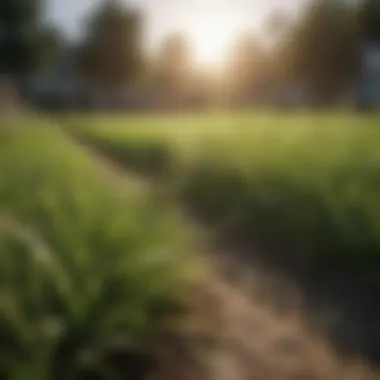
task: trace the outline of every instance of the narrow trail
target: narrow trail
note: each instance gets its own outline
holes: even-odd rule
[[[201,373],[173,350],[167,356],[167,362],[163,359],[163,368],[157,379],[174,380],[196,380],[200,379],[211,380],[365,380],[380,379],[368,362],[357,356],[340,355],[331,345],[325,335],[313,329],[309,322],[302,297],[295,289],[283,282],[269,278],[265,273],[240,264],[230,252],[225,252],[206,246],[201,249],[201,258],[206,274],[194,298],[194,313],[213,329],[217,335],[217,343],[213,348],[213,355],[207,359],[207,375]],[[125,185],[128,191],[134,190],[138,193],[151,191],[153,182],[132,173],[93,149],[80,144],[93,158],[105,179],[119,182],[121,190]]]

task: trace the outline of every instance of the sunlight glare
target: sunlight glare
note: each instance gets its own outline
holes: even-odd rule
[[[213,20],[206,23],[194,23],[193,29],[190,33],[190,37],[194,46],[195,60],[197,64],[204,66],[219,66],[223,64],[227,58],[228,52],[233,36],[236,31],[230,27],[230,21],[221,19],[217,21]]]

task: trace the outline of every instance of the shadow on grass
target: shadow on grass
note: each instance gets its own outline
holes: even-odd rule
[[[254,220],[250,221],[246,219],[243,224],[226,224],[213,235],[213,246],[225,255],[232,255],[239,264],[227,276],[231,276],[231,281],[239,283],[241,271],[251,267],[274,280],[275,288],[273,298],[274,302],[279,299],[282,304],[287,297],[289,290],[294,288],[301,292],[304,301],[303,310],[312,328],[328,336],[331,342],[341,353],[349,355],[359,355],[376,365],[380,365],[380,329],[378,321],[380,320],[380,280],[378,266],[369,258],[374,257],[380,252],[377,248],[363,247],[362,251],[359,246],[355,247],[339,246],[333,238],[327,239],[329,231],[328,225],[321,225],[320,236],[321,242],[313,248],[324,250],[322,255],[305,259],[303,255],[308,249],[307,244],[299,244],[281,231]],[[207,213],[205,208],[192,205],[187,204],[188,214],[212,231],[219,228],[218,220],[215,215]],[[339,258],[342,254],[349,256],[345,262]],[[361,254],[365,257],[361,263],[356,256]]]

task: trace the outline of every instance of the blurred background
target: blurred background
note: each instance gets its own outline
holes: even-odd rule
[[[0,380],[373,380],[380,379],[380,128],[378,110],[380,103],[380,0],[0,0]]]
[[[186,1],[154,0],[128,1],[117,0],[80,2],[52,0],[15,1],[11,2],[2,0],[0,17],[3,24],[0,69],[5,74],[10,74],[19,83],[32,101],[46,107],[75,108],[114,108],[123,109],[266,106],[358,106],[365,109],[379,103],[380,92],[379,4],[373,0],[308,0],[268,1],[230,0]]]

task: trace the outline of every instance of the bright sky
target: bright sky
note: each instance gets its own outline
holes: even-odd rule
[[[146,46],[149,51],[154,50],[166,35],[174,31],[180,31],[190,38],[193,44],[197,58],[204,63],[219,59],[222,55],[233,35],[241,30],[254,29],[259,29],[264,18],[273,8],[278,8],[293,14],[297,12],[306,0],[120,0],[126,3],[143,9],[145,16],[145,36]],[[83,19],[101,0],[47,0],[47,18],[60,26],[68,36],[74,37],[78,36],[83,25]]]

